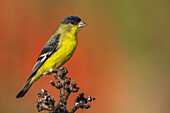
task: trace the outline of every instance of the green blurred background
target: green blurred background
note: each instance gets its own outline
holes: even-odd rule
[[[57,27],[63,18],[73,15],[81,17],[83,21],[89,25],[81,29],[79,33],[79,40],[78,47],[73,57],[65,66],[69,71],[68,76],[75,80],[80,88],[79,93],[83,92],[87,95],[95,96],[97,100],[91,103],[91,108],[87,110],[78,110],[77,113],[170,113],[170,68],[170,13],[169,0],[91,0],[14,0],[1,0],[0,3],[0,58],[0,71],[1,75],[0,84],[1,98],[0,107],[0,113],[38,113],[35,104],[38,99],[35,94],[42,88],[47,89],[51,95],[55,97],[57,101],[59,97],[59,92],[50,85],[50,80],[54,80],[53,76],[47,76],[42,78],[34,84],[25,97],[21,99],[16,99],[15,96],[21,89],[25,83],[40,52],[46,42],[54,32]],[[74,100],[77,94],[72,94],[69,99],[68,108],[74,107]]]

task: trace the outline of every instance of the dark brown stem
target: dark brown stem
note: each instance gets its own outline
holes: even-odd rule
[[[78,105],[74,106],[69,112],[69,113],[73,113],[77,110],[79,110],[77,109],[81,107]]]
[[[47,91],[42,89],[42,93],[38,93],[37,96],[43,98],[39,100],[38,100],[36,104],[37,108],[39,112],[43,110],[51,111],[49,112],[52,113],[73,113],[78,110],[76,109],[83,108],[87,109],[91,106],[88,104],[86,104],[90,101],[96,100],[94,99],[96,98],[91,98],[90,96],[86,98],[84,98],[84,94],[82,93],[78,95],[75,101],[76,102],[74,107],[68,111],[66,107],[68,98],[70,97],[68,96],[72,93],[78,92],[79,88],[78,86],[77,88],[75,81],[72,81],[71,85],[70,86],[71,78],[65,76],[68,72],[68,70],[66,68],[62,67],[60,69],[56,70],[56,68],[53,72],[56,74],[54,76],[57,81],[56,83],[53,81],[51,81],[51,85],[55,87],[60,90],[60,99],[58,103],[58,104],[55,105],[55,101],[54,98],[50,96],[47,92]]]

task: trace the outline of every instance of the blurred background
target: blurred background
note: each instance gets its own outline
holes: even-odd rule
[[[33,85],[24,98],[20,99],[14,98],[24,85],[30,74],[33,66],[44,45],[56,29],[63,18],[73,15],[81,17],[83,21],[87,23],[87,27],[82,28],[78,35],[79,39],[78,47],[75,53],[69,62],[64,65],[69,71],[68,76],[75,80],[80,88],[79,93],[84,92],[86,96],[90,95],[96,98],[96,101],[90,103],[91,108],[87,110],[78,109],[77,113],[170,113],[170,68],[170,13],[169,0],[112,0],[87,0],[83,1],[79,0],[15,0],[1,0],[0,3],[0,59],[0,84],[1,82],[0,89],[1,92],[0,113],[38,113],[35,104],[38,99],[36,95],[42,88],[46,89],[57,101],[59,97],[59,91],[50,85],[50,80],[54,80],[54,76],[49,76],[43,77]],[[71,94],[68,104],[68,108],[72,108],[77,94]],[[46,113],[46,111],[41,112]]]

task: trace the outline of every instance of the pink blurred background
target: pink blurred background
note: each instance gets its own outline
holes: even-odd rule
[[[90,103],[91,108],[87,110],[78,110],[77,113],[169,113],[170,111],[169,105],[170,105],[170,52],[170,27],[169,0],[163,0],[159,1],[147,0],[140,1],[132,0],[104,0],[88,0],[84,1],[76,0],[27,0],[1,0],[0,3],[0,58],[0,74],[1,72],[0,87],[1,94],[0,111],[2,113],[38,113],[35,104],[38,99],[35,94],[43,88],[47,89],[50,94],[55,97],[56,101],[59,97],[59,92],[50,85],[50,80],[54,80],[54,76],[47,76],[42,78],[34,84],[24,98],[20,99],[15,98],[16,94],[20,91],[30,74],[33,66],[44,45],[53,33],[63,18],[73,15],[81,17],[83,21],[89,25],[81,29],[79,33],[79,41],[77,50],[70,61],[64,65],[69,71],[68,76],[75,80],[80,88],[79,93],[84,92],[86,96],[90,95],[96,98],[95,102]],[[77,94],[72,94],[69,99],[68,108],[74,107],[74,100]]]

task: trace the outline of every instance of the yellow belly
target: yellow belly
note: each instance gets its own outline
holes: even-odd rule
[[[68,39],[64,39],[62,40],[64,41],[60,40],[59,49],[48,58],[45,62],[39,69],[36,74],[31,81],[31,83],[35,82],[36,81],[42,76],[44,76],[49,73],[49,70],[54,68],[57,69],[59,68],[67,62],[72,56],[77,46],[77,40]]]

